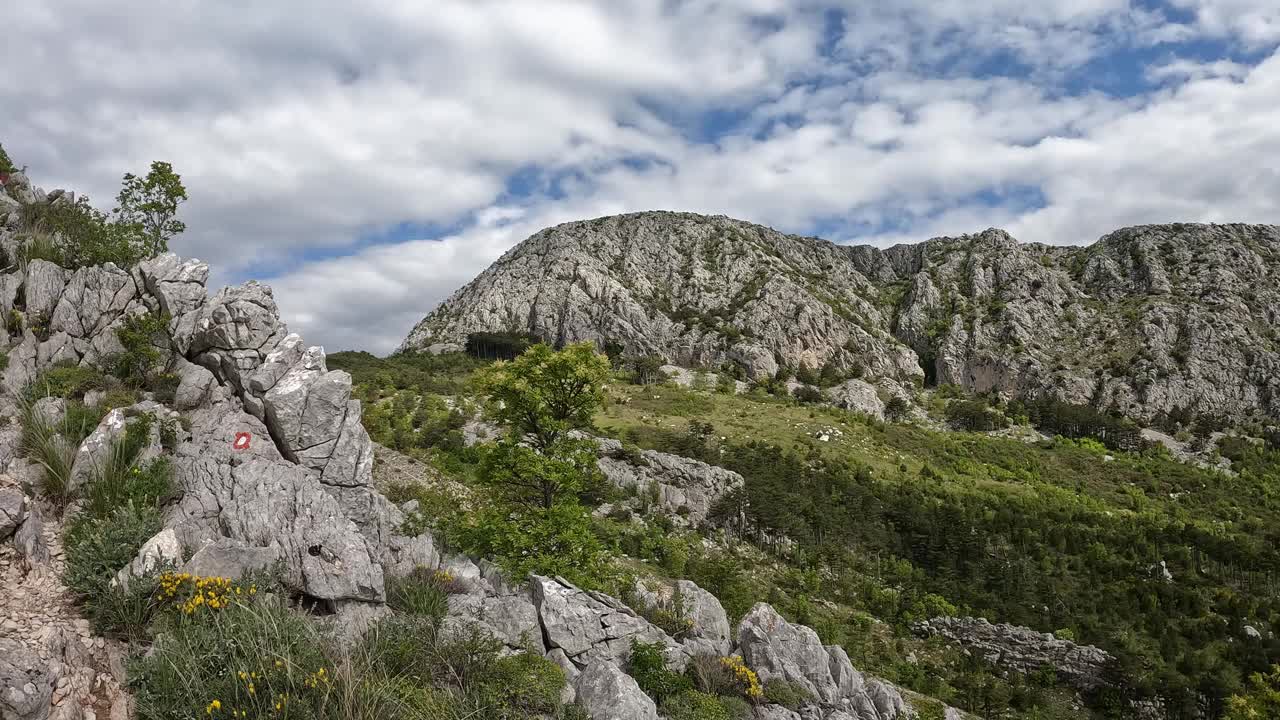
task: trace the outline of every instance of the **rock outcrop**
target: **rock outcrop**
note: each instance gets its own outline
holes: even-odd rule
[[[1108,684],[1109,671],[1116,659],[1108,653],[1094,646],[1082,645],[1023,627],[1006,624],[992,624],[983,618],[961,617],[939,617],[912,625],[913,631],[922,636],[936,636],[960,645],[972,652],[977,653],[995,666],[1027,674],[1034,673],[1045,667],[1053,667],[1058,677],[1083,691],[1091,691]]]
[[[620,488],[633,490],[642,496],[653,498],[660,509],[671,517],[677,525],[696,527],[703,524],[717,501],[729,493],[744,487],[745,481],[739,473],[689,458],[650,450],[639,451],[636,457],[623,456],[621,443],[612,439],[602,438],[596,440],[601,452],[597,465],[606,478]]]
[[[629,354],[659,354],[678,366],[716,368],[729,361],[755,377],[773,375],[780,366],[818,368],[829,365],[904,389],[926,380],[1018,396],[1046,392],[1068,401],[1115,408],[1143,421],[1182,408],[1214,415],[1243,416],[1258,412],[1280,415],[1280,227],[1264,225],[1155,225],[1121,229],[1088,246],[1061,247],[1018,242],[1000,230],[883,249],[835,245],[818,239],[790,236],[741,221],[683,213],[649,212],[570,223],[543,230],[521,243],[438,307],[411,331],[402,348],[421,349],[445,342],[459,343],[474,331],[525,331],[553,341],[619,342]]]

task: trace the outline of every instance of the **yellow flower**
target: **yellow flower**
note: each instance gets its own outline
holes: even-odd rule
[[[214,711],[221,709],[221,703],[218,699],[214,699],[206,708],[206,714],[212,715]]]

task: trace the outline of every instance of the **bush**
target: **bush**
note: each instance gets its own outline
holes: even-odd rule
[[[813,698],[808,691],[799,685],[775,678],[768,681],[764,684],[763,691],[764,698],[768,703],[781,705],[793,711],[798,711],[802,705],[811,702]]]
[[[448,594],[443,587],[445,579],[440,574],[444,571],[433,570],[423,567],[419,567],[403,578],[389,578],[386,586],[387,604],[394,610],[430,619],[434,624],[438,624],[448,613]]]
[[[66,568],[63,580],[66,586],[82,598],[86,615],[93,621],[101,634],[136,636],[141,630],[139,625],[121,623],[145,615],[136,609],[149,595],[145,590],[146,585],[130,583],[131,593],[110,589],[110,582],[118,571],[133,560],[144,543],[161,530],[164,525],[160,512],[152,507],[140,507],[129,504],[114,509],[104,517],[78,516],[69,526],[65,535]]]
[[[152,373],[162,356],[161,349],[167,347],[169,318],[167,314],[156,314],[129,315],[123,324],[114,331],[125,350],[114,358],[114,375],[133,387],[142,387],[148,384]],[[176,377],[171,376],[173,391],[177,386]]]
[[[24,402],[22,409],[22,425],[21,450],[24,455],[41,466],[40,492],[58,508],[63,508],[72,499],[71,472],[78,449],[61,431],[72,416],[68,414],[64,418],[62,427],[51,425],[35,412],[30,402]]]
[[[667,669],[664,652],[665,647],[661,642],[647,643],[632,639],[631,650],[628,662],[628,674],[636,681],[640,688],[660,704],[668,698],[692,689],[692,679]]]
[[[803,403],[819,403],[824,402],[826,398],[818,388],[808,385],[803,385],[793,389],[793,396],[799,401]]]
[[[140,453],[151,441],[151,433],[156,418],[148,413],[136,418],[126,426],[125,432],[113,442],[105,461],[93,469],[93,474],[86,488],[85,512],[92,517],[105,517],[112,509],[128,504],[144,507],[158,507],[173,494],[173,486],[171,480],[172,467],[167,457],[156,457],[142,466],[137,463]]]
[[[633,372],[633,382],[638,385],[649,385],[662,382],[667,379],[661,368],[666,363],[661,356],[653,355],[647,355],[634,358],[629,363]]]
[[[723,703],[721,698],[694,690],[686,690],[670,698],[663,704],[662,709],[664,716],[670,720],[736,720],[738,716]]]
[[[991,408],[986,402],[979,400],[955,400],[947,404],[946,411],[947,420],[954,426],[961,429],[979,432],[989,431],[1008,427],[1009,423],[1002,413]]]
[[[32,401],[46,397],[59,397],[69,399],[82,399],[88,391],[106,389],[109,385],[110,380],[95,368],[84,366],[56,366],[42,373],[28,385],[26,392],[27,398]]]

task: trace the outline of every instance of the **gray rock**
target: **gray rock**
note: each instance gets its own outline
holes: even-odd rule
[[[0,488],[0,541],[8,539],[22,524],[26,514],[25,512],[27,500],[24,494],[15,489],[9,488]]]
[[[190,362],[179,356],[175,362],[175,373],[180,380],[174,398],[174,408],[181,410],[189,410],[197,408],[212,400],[212,395],[217,382],[215,377],[208,369]]]
[[[463,340],[469,332],[520,329],[557,341],[618,342],[628,355],[659,354],[676,365],[710,367],[734,361],[754,377],[771,374],[777,366],[862,368],[869,383],[911,388],[924,379],[923,363],[938,382],[1014,396],[1044,393],[1071,402],[1113,407],[1143,422],[1176,408],[1240,418],[1257,413],[1280,416],[1280,347],[1273,333],[1279,308],[1280,226],[1174,224],[1124,228],[1087,247],[1021,244],[1000,230],[888,248],[839,246],[725,218],[652,211],[567,224],[537,232],[438,307],[409,333],[404,350]],[[671,282],[672,267],[683,269],[679,282]]]
[[[12,396],[19,396],[35,378],[37,374],[37,359],[39,342],[30,329],[25,329],[19,344],[10,351],[8,355],[9,360],[7,368],[3,371],[4,379],[3,383],[6,391]]]
[[[38,368],[45,369],[57,364],[74,365],[79,363],[86,348],[83,341],[77,340],[64,332],[57,332],[38,345],[36,363]]]
[[[293,368],[302,360],[306,350],[302,338],[295,333],[290,333],[282,339],[276,347],[266,355],[263,362],[249,378],[248,388],[254,393],[261,396],[269,391]]]
[[[283,376],[263,397],[266,422],[287,458],[313,469],[322,470],[332,455],[346,420],[351,390],[351,377],[345,372],[326,372],[323,349],[314,347],[307,350],[300,361]]]
[[[0,637],[0,718],[7,720],[45,720],[49,715],[56,676],[50,672],[49,664],[16,640]]]
[[[614,440],[600,438],[597,442],[601,450],[598,466],[608,480],[620,488],[635,488],[643,494],[656,491],[659,506],[679,524],[694,527],[702,524],[717,501],[730,492],[744,487],[745,481],[738,473],[695,460],[675,455],[648,450],[641,452],[642,464],[634,466],[628,458],[615,457],[622,445]]]
[[[174,531],[170,528],[165,528],[143,544],[134,560],[128,565],[118,571],[113,581],[113,585],[117,585],[127,590],[131,579],[162,571],[167,568],[175,569],[181,565],[183,560],[183,549]]]
[[[14,535],[13,541],[22,565],[28,572],[49,564],[49,552],[47,544],[43,536],[43,520],[37,506],[29,504],[27,508],[25,519]]]
[[[664,609],[688,620],[690,628],[676,637],[691,656],[705,655],[726,656],[732,651],[732,632],[725,611],[716,597],[689,580],[677,580],[671,583],[637,581],[634,591],[636,596],[633,606],[646,612],[650,609]]]
[[[562,580],[533,576],[530,580],[532,595],[549,649],[560,648],[574,665],[583,668],[599,660],[617,663],[624,662],[629,655],[632,639],[665,645],[668,665],[682,670],[688,662],[688,652],[664,632],[615,599],[601,593],[585,592]]]
[[[1262,639],[1262,635],[1259,630],[1251,625],[1244,625],[1243,630],[1247,638],[1254,640],[1258,640]],[[2,524],[3,510],[0,508],[0,537],[3,536]]]
[[[66,282],[66,271],[58,265],[38,258],[28,264],[24,286],[26,314],[29,323],[40,321],[48,323],[62,295]]]
[[[801,720],[801,715],[780,705],[769,704],[755,707],[753,717],[757,720]]]
[[[33,416],[39,419],[46,425],[53,428],[59,427],[62,423],[66,413],[66,400],[60,397],[44,397],[33,403],[31,408]]]
[[[190,347],[186,351],[188,355],[210,355],[200,361],[222,380],[232,384],[238,391],[244,389],[248,376],[261,365],[265,358],[286,334],[270,289],[253,280],[240,286],[224,288],[197,311],[182,317],[196,316],[192,322]],[[185,331],[186,326],[179,322],[177,331]]]
[[[745,663],[757,673],[762,684],[775,679],[792,683],[802,688],[818,701],[833,704],[842,699],[840,688],[831,672],[831,657],[814,631],[806,626],[790,624],[766,603],[757,603],[740,622],[738,630],[738,644]]]
[[[0,275],[0,319],[0,323],[7,325],[9,321],[10,313],[14,310],[18,292],[23,283],[24,279],[20,273],[14,272],[7,272]],[[0,192],[0,197],[4,196]],[[4,231],[0,231],[1,236]]]
[[[639,687],[635,680],[619,669],[617,665],[605,660],[598,660],[587,666],[575,680],[575,702],[587,711],[592,720],[658,720],[656,704]]]
[[[88,483],[99,469],[105,466],[109,459],[115,442],[124,434],[127,424],[125,409],[117,408],[109,412],[90,435],[82,442],[75,456],[68,482],[69,490],[74,492]]]
[[[11,213],[15,212],[20,209],[21,203],[15,199],[10,197],[2,191],[0,191],[0,218],[4,218]]]
[[[279,546],[253,547],[241,541],[230,538],[220,538],[199,549],[181,568],[182,572],[204,577],[223,577],[235,580],[254,572],[270,570],[279,559]]]
[[[161,310],[175,319],[201,308],[207,298],[206,286],[210,270],[207,264],[195,259],[184,260],[173,253],[167,253],[140,263],[137,269],[146,290],[157,299]]]
[[[31,204],[38,201],[32,185],[28,177],[23,173],[10,173],[4,186],[5,190],[15,199],[22,204]]]
[[[425,352],[434,355],[462,352],[464,347],[457,343],[436,343],[425,348]]]
[[[379,602],[384,600],[383,573],[370,546],[313,474],[294,464],[260,458],[233,465],[225,456],[193,455],[196,444],[182,445],[175,460],[175,475],[183,492],[181,500],[169,511],[168,524],[174,527],[185,547],[200,547],[226,536],[254,547],[275,548],[279,553],[286,585],[317,600]]]
[[[1003,668],[1026,674],[1034,673],[1044,666],[1054,667],[1058,676],[1078,689],[1089,691],[1109,684],[1111,675],[1107,670],[1115,660],[1109,653],[1093,646],[1081,645],[1027,628],[1005,624],[992,624],[983,618],[961,617],[941,617],[917,623],[911,627],[920,636],[937,636],[958,644]]]
[[[838,407],[867,415],[879,420],[883,420],[885,404],[879,397],[875,387],[861,379],[850,379],[834,387],[827,389],[826,393],[831,402]]]
[[[88,338],[105,332],[124,312],[136,295],[136,287],[129,273],[109,263],[105,265],[77,269],[72,273],[53,310],[50,320],[50,329],[56,332],[64,332],[75,338]]]
[[[374,453],[372,441],[361,422],[361,403],[357,400],[349,400],[336,442],[321,475],[321,481],[327,485],[355,487],[371,485],[373,478]]]
[[[447,620],[451,624],[467,624],[479,627],[503,642],[509,651],[528,651],[543,656],[545,649],[537,611],[526,593],[502,595],[489,595],[483,592],[476,592],[471,594],[451,595],[449,599],[449,612]]]

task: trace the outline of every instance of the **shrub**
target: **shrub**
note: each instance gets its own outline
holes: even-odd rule
[[[95,368],[84,366],[56,366],[44,372],[31,382],[26,391],[27,397],[32,401],[45,397],[60,397],[68,399],[82,399],[88,391],[106,389],[109,384],[108,378]]]
[[[740,656],[728,656],[721,659],[721,663],[733,679],[737,691],[749,700],[754,702],[760,700],[763,695],[763,690],[757,675],[754,671],[747,667]]]
[[[116,572],[133,560],[144,543],[161,530],[163,525],[161,514],[155,508],[126,505],[114,509],[105,517],[78,516],[69,526],[65,536],[66,568],[63,580],[66,586],[82,598],[85,613],[101,634],[137,636],[149,615],[147,604],[151,594],[146,583],[130,584],[130,592],[111,588],[110,583]]]
[[[445,580],[441,576],[442,571],[436,571],[423,567],[419,567],[404,577],[387,579],[387,605],[398,611],[430,619],[435,624],[443,620],[448,611],[448,595],[443,586]]]
[[[736,720],[737,717],[718,697],[693,690],[686,690],[667,700],[662,707],[663,715],[670,720]]]
[[[557,711],[560,706],[560,695],[566,683],[564,671],[551,660],[527,651],[498,659],[495,663],[491,676],[484,679],[482,686],[501,709],[493,716],[513,720],[519,720]]]
[[[157,314],[148,313],[139,315],[130,315],[115,332],[124,350],[114,358],[114,374],[133,388],[147,385],[155,368],[161,357],[161,347],[167,347],[167,338],[169,319],[168,314]],[[173,381],[172,387],[176,391],[177,383]],[[169,376],[175,381],[176,377]]]
[[[636,681],[640,688],[660,704],[665,700],[679,693],[692,689],[692,679],[667,669],[664,652],[665,647],[661,642],[647,643],[632,639],[631,650],[628,662],[628,674]]]
[[[92,517],[104,517],[114,508],[127,504],[133,504],[142,507],[159,507],[173,492],[170,461],[164,457],[156,457],[142,466],[137,463],[140,453],[150,442],[155,419],[153,415],[145,414],[136,418],[126,426],[125,432],[113,442],[105,460],[95,468],[86,489],[85,512]]]
[[[903,398],[899,396],[893,396],[886,404],[884,413],[886,418],[892,421],[897,421],[906,417],[910,410],[910,404]]]
[[[155,401],[168,405],[172,405],[175,399],[177,389],[180,383],[180,379],[177,375],[170,373],[161,373],[152,378],[149,384],[149,389],[153,394]]]
[[[633,372],[633,382],[638,385],[649,385],[659,383],[667,379],[661,368],[666,363],[661,356],[653,355],[646,355],[634,358],[629,363]]]
[[[781,705],[793,711],[798,711],[801,706],[812,701],[812,697],[808,691],[799,685],[775,678],[765,682],[763,689],[763,696],[768,703]]]
[[[817,388],[809,385],[803,385],[793,389],[793,396],[799,401],[803,403],[820,403],[824,401],[825,397],[821,391]]]
[[[78,448],[61,431],[63,427],[52,425],[34,411],[33,407],[28,401],[22,404],[22,425],[21,450],[24,455],[41,466],[40,492],[59,508],[63,508],[72,499],[71,472]],[[67,415],[63,421],[64,427],[71,415]]]

